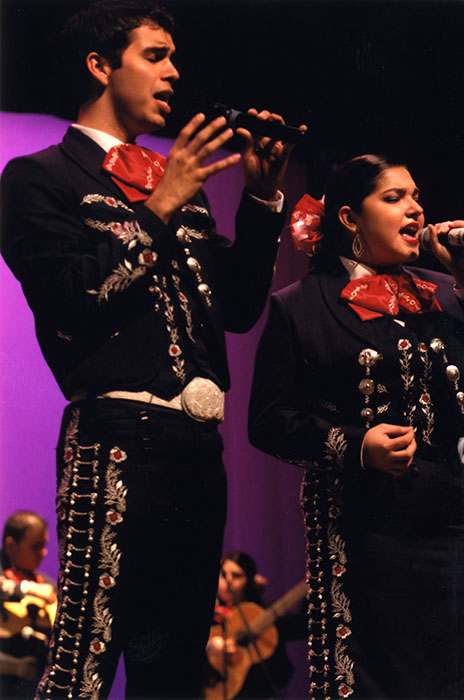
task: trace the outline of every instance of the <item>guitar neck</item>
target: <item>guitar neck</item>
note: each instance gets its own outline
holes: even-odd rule
[[[307,583],[303,579],[282,597],[276,601],[260,615],[253,620],[250,625],[250,633],[254,636],[258,636],[270,626],[279,618],[286,614],[295,604],[304,598],[307,592]]]

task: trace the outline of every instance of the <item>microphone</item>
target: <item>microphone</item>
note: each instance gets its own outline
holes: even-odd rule
[[[28,640],[32,638],[40,641],[48,646],[48,639],[47,635],[35,630],[30,626],[24,626],[21,630],[21,635],[23,639]]]
[[[260,119],[252,115],[237,110],[220,103],[216,103],[213,107],[214,116],[224,116],[227,121],[227,126],[235,131],[235,129],[242,128],[246,129],[252,133],[270,137],[275,140],[279,140],[285,143],[291,143],[296,144],[301,142],[305,137],[307,132],[298,128],[282,124],[283,123]]]
[[[464,227],[452,229],[446,233],[442,233],[438,234],[438,239],[441,244],[447,247],[464,247]],[[430,233],[427,227],[419,231],[418,238],[419,244],[422,249],[427,250],[431,250],[430,241]]]

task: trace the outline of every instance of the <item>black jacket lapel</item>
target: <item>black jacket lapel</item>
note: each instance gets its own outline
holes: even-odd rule
[[[105,158],[105,151],[94,141],[79,130],[70,126],[62,142],[59,146],[63,152],[90,176],[110,193],[131,206],[131,202],[129,202],[120,188],[114,183],[109,174],[101,167]]]

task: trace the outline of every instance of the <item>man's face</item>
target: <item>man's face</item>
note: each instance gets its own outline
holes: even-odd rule
[[[173,83],[180,77],[171,60],[175,48],[171,35],[161,28],[143,24],[131,32],[130,42],[122,54],[120,67],[111,70],[108,80],[107,94],[112,111],[117,124],[129,141],[138,135],[163,128],[165,124],[165,118],[170,112],[169,100],[173,93]]]
[[[48,533],[46,528],[41,524],[31,524],[25,531],[19,542],[17,542],[10,536],[5,539],[6,550],[11,563],[12,568],[24,574],[33,575],[37,570],[43,558],[47,552],[46,546],[48,541]]]

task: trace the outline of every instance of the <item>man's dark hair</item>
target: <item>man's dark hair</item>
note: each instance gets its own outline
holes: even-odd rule
[[[90,76],[85,64],[88,53],[95,52],[108,60],[113,69],[120,68],[122,53],[130,42],[130,33],[139,26],[146,24],[152,24],[173,35],[175,21],[168,11],[160,5],[150,0],[102,0],[75,14],[68,20],[61,34],[62,43],[68,77],[67,82],[79,104],[90,96]]]

